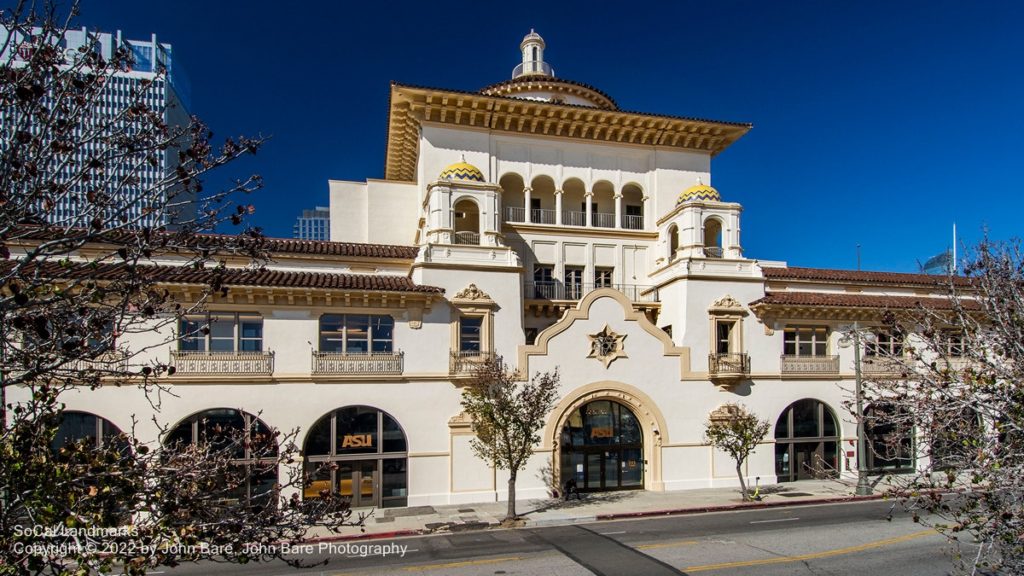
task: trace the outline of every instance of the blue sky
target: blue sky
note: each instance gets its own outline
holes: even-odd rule
[[[172,46],[191,77],[193,110],[220,135],[272,135],[266,147],[235,170],[263,174],[266,187],[249,199],[258,209],[253,221],[274,236],[288,236],[300,210],[328,202],[328,179],[382,178],[389,81],[471,90],[508,78],[519,58],[518,43],[531,26],[545,37],[547,58],[559,76],[591,84],[612,95],[623,109],[754,123],[754,129],[713,161],[712,182],[726,200],[743,203],[743,244],[748,257],[787,261],[790,265],[853,268],[860,243],[864,269],[915,271],[917,262],[948,248],[954,220],[963,243],[974,244],[985,230],[996,240],[1021,236],[1024,183],[1024,67],[1024,3],[951,1],[863,2],[780,1],[519,3],[457,2],[309,2],[297,10],[284,3],[234,0],[157,2],[84,0],[79,24],[142,39],[153,33]],[[230,170],[208,180],[209,187],[236,174]]]

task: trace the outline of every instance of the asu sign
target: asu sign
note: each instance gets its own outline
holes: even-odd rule
[[[357,434],[355,435],[344,435],[342,439],[341,449],[352,448],[373,448],[373,434]]]

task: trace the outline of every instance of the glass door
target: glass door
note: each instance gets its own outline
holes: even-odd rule
[[[337,478],[339,495],[350,499],[350,504],[352,508],[379,506],[379,486],[376,460],[367,460],[365,461],[343,461],[338,463]]]

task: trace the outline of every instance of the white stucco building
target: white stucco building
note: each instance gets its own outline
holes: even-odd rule
[[[741,218],[740,192],[712,188],[711,159],[749,131],[750,125],[625,111],[597,88],[556,77],[544,58],[544,40],[532,31],[521,44],[523,58],[510,79],[474,92],[392,84],[385,180],[330,182],[331,243],[276,239],[271,270],[228,277],[228,292],[211,300],[209,315],[148,338],[169,343],[151,352],[153,358],[173,360],[178,372],[167,380],[178,396],[164,398],[160,419],[188,441],[209,421],[259,421],[281,430],[297,428],[307,471],[334,460],[339,466],[312,479],[307,497],[329,488],[352,496],[357,506],[404,506],[489,501],[505,498],[506,475],[471,454],[471,426],[460,410],[460,389],[475,361],[499,353],[525,374],[560,369],[560,396],[529,469],[519,475],[519,497],[539,497],[548,493],[541,472],[549,466],[560,482],[573,475],[582,490],[678,490],[738,484],[731,460],[702,443],[704,425],[725,403],[740,402],[775,427],[747,464],[747,474],[764,484],[855,470],[855,423],[843,406],[853,385],[853,349],[838,346],[840,333],[854,321],[879,326],[883,310],[909,307],[942,291],[936,276],[798,268],[743,252]],[[138,433],[159,437],[140,392],[106,386],[65,399],[82,426],[100,426],[94,416],[128,430],[132,414],[140,415]],[[166,284],[186,295],[192,278],[167,264]],[[900,349],[901,342],[883,332],[866,353]],[[871,459],[872,468],[910,468],[916,464],[907,458]],[[253,489],[274,479],[266,474],[254,479]],[[210,334],[196,337],[194,327],[210,325]],[[885,370],[887,364],[875,361],[864,369]]]

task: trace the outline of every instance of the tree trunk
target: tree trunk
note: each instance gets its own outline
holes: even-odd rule
[[[516,498],[515,494],[516,478],[516,471],[512,470],[510,474],[510,477],[508,481],[508,503],[507,514],[504,520],[508,522],[516,520],[516,511],[515,502]]]
[[[749,498],[742,470],[742,462],[737,462],[736,469],[738,476],[741,488],[742,497],[744,502],[749,501]]]

